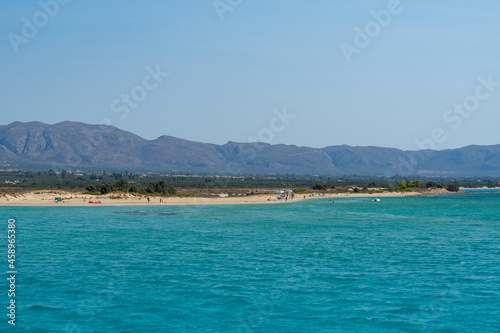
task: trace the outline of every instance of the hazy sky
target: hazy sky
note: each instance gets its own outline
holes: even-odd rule
[[[149,139],[164,135],[211,143],[242,142],[253,140],[318,147],[341,144],[386,146],[414,150],[422,146],[441,150],[475,144],[500,144],[500,64],[499,21],[500,1],[432,0],[351,1],[341,0],[294,1],[246,0],[160,0],[154,1],[32,0],[0,2],[0,53],[2,104],[0,125],[18,121],[40,121],[52,124],[66,120],[96,124],[107,123]]]

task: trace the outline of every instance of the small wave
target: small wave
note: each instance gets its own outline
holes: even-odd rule
[[[19,309],[22,310],[26,310],[45,311],[64,310],[65,308],[57,306],[48,306],[37,304],[33,304],[31,305],[20,306]]]
[[[173,212],[157,211],[133,211],[129,212],[116,212],[116,214],[131,215],[160,215],[165,216],[178,215],[178,214]]]

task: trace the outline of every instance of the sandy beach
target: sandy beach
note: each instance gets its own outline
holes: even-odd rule
[[[408,192],[360,193],[326,193],[325,196],[317,194],[297,194],[294,199],[286,201],[284,199],[278,200],[277,194],[263,194],[247,196],[237,196],[221,197],[217,195],[211,196],[187,196],[171,197],[149,196],[149,203],[147,196],[127,193],[112,193],[104,195],[94,196],[77,192],[56,190],[32,191],[5,193],[0,194],[0,206],[92,206],[115,205],[202,205],[225,204],[266,204],[289,203],[307,199],[322,198],[368,197],[372,198],[395,197],[411,197],[432,195],[450,193],[445,190],[430,190],[422,192]],[[56,202],[55,198],[61,198],[62,201]],[[89,203],[90,201],[97,202],[101,203]]]

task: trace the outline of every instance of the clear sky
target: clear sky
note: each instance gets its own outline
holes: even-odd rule
[[[355,0],[276,1],[262,0],[106,0],[58,0],[24,1],[0,1],[1,125],[17,121],[40,121],[52,124],[66,120],[96,124],[107,123],[149,139],[169,135],[191,140],[221,144],[231,141],[245,142],[254,140],[317,147],[344,144],[363,146],[372,145],[415,150],[421,145],[441,150],[475,144],[499,144],[500,106],[500,83],[499,1],[431,0]]]

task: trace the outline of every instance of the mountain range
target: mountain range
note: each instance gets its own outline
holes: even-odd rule
[[[356,147],[344,145],[315,148],[278,144],[229,142],[223,145],[203,143],[185,140],[169,136],[162,136],[154,140],[147,140],[129,132],[107,125],[94,125],[65,121],[53,125],[37,122],[16,122],[6,125],[0,126],[0,166],[23,169],[69,169],[117,171],[141,171],[208,174],[251,174],[348,175],[353,174],[377,176],[410,175],[439,176],[498,176],[500,172],[500,145],[484,146],[470,146],[462,148],[438,151],[432,150],[406,151],[392,148],[372,147]]]

